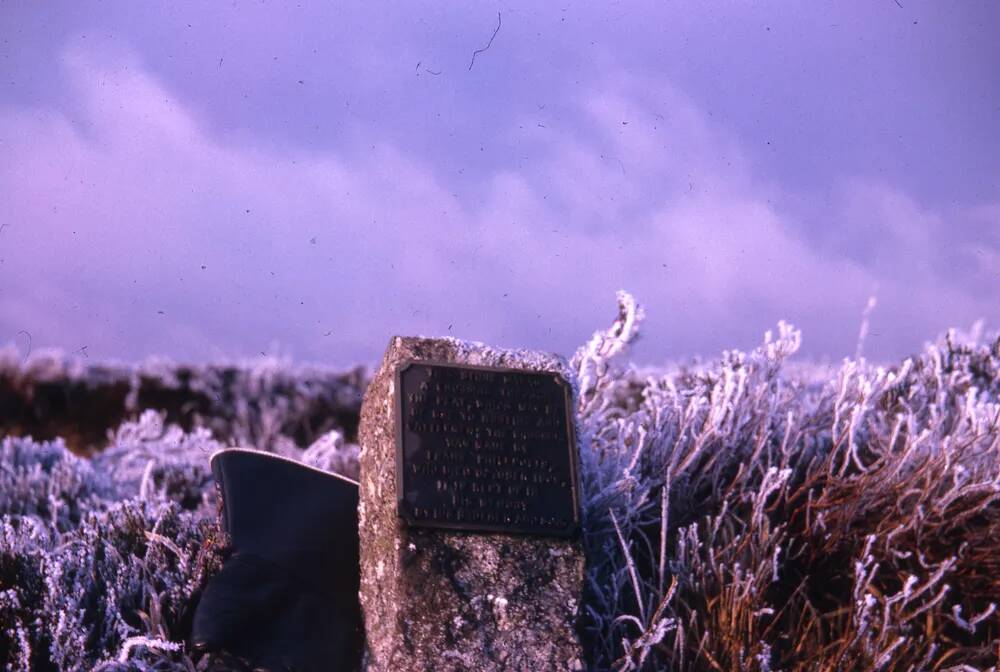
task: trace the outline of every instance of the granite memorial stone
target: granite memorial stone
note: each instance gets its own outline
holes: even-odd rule
[[[364,613],[370,669],[379,672],[470,670],[583,670],[581,647],[575,630],[583,581],[583,552],[579,537],[578,446],[571,375],[563,358],[545,353],[496,349],[453,339],[394,337],[364,397],[360,429],[361,458],[359,518],[361,550],[361,602]]]

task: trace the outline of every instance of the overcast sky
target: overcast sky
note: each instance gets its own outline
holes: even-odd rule
[[[447,335],[569,354],[616,314],[615,290],[628,289],[645,305],[649,317],[638,361],[652,362],[754,347],[783,318],[804,329],[804,357],[836,359],[853,353],[865,302],[878,296],[865,353],[874,358],[901,358],[949,326],[1000,325],[1000,4],[987,0],[950,3],[882,0],[860,2],[446,3],[0,3],[0,343],[62,348],[93,360],[138,360],[154,354],[195,361],[272,354],[336,365],[375,361],[393,334]]]

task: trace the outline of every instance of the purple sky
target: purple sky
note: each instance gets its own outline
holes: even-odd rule
[[[1000,9],[994,2],[652,3],[425,3],[301,3],[0,3],[0,343],[60,348],[96,359],[139,359],[153,354],[198,361],[269,353],[336,365],[373,361],[393,334],[445,335],[569,353],[615,316],[615,289],[629,289],[647,308],[647,328],[636,358],[645,362],[754,347],[781,318],[803,328],[805,356],[835,359],[853,353],[866,298],[878,295],[865,354],[878,359],[904,356],[947,327],[1000,326]]]

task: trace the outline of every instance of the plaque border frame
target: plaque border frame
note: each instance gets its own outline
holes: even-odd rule
[[[559,373],[551,371],[480,365],[470,365],[451,362],[408,358],[401,361],[393,375],[394,391],[392,396],[396,407],[394,413],[396,512],[398,518],[411,528],[446,530],[452,532],[480,533],[484,532],[520,536],[572,538],[578,536],[581,530],[579,455],[571,384]],[[405,371],[415,365],[423,365],[508,373],[550,376],[563,391],[565,401],[567,445],[570,473],[572,505],[572,520],[565,528],[545,530],[511,529],[511,526],[496,524],[421,521],[414,518],[404,505],[403,425],[402,408],[402,376]]]

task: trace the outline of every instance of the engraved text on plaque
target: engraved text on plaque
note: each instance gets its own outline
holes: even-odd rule
[[[579,525],[575,438],[571,418],[571,397],[568,386],[557,374],[410,361],[397,373],[397,482],[399,515],[411,526],[565,536],[574,535]]]

